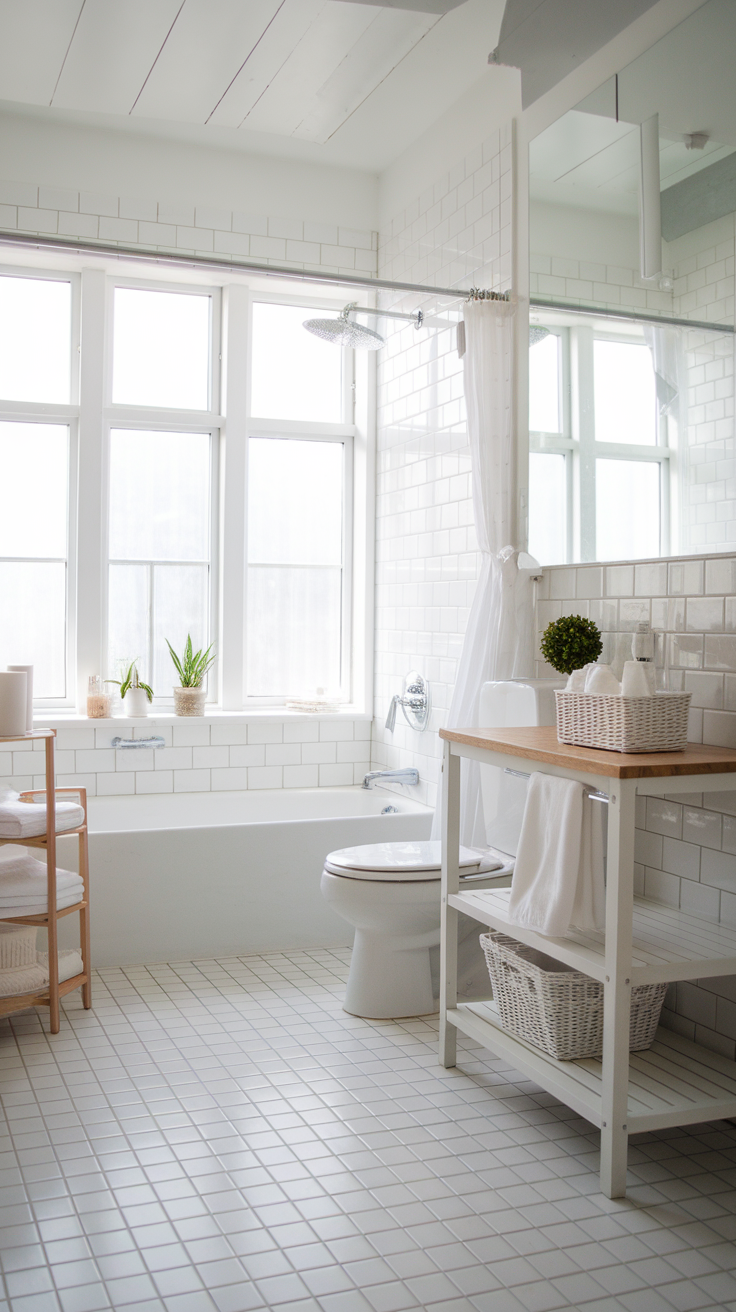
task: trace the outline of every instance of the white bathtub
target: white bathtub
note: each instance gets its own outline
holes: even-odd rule
[[[326,788],[95,798],[89,800],[92,951],[94,965],[105,966],[212,957],[271,950],[350,945],[351,931],[321,897],[319,885],[325,855],[347,845],[429,837],[432,811],[421,804],[379,788]],[[60,840],[59,864],[74,869],[74,840]],[[386,806],[399,808],[395,814],[380,814]],[[71,929],[64,921],[64,947]]]

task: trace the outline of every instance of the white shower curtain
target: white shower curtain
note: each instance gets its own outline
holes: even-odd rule
[[[481,567],[458,668],[453,695],[446,723],[448,727],[474,727],[478,722],[480,688],[484,681],[509,678],[517,674],[531,674],[532,586],[529,572],[519,571],[519,551],[513,547],[517,452],[513,421],[513,341],[515,305],[501,300],[477,300],[464,305],[465,340],[464,385],[471,458],[475,529],[481,557]],[[468,846],[486,846],[478,763],[463,759],[461,791],[461,842]],[[439,807],[434,816],[433,837],[440,837]]]

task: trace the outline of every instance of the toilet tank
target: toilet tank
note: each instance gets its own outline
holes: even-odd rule
[[[487,682],[481,688],[479,708],[479,726],[483,728],[503,728],[554,725],[556,721],[554,690],[565,686],[566,679],[528,679]],[[486,838],[489,846],[512,856],[516,855],[527,789],[527,780],[510,774],[498,767],[484,764],[480,766],[482,795]],[[519,770],[525,772],[525,760],[519,758]]]

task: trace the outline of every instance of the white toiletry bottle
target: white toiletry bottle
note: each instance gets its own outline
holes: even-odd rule
[[[635,661],[643,663],[646,669],[646,674],[651,693],[656,691],[656,682],[654,660],[654,634],[648,622],[642,621],[637,624],[637,628],[632,637],[632,655]]]

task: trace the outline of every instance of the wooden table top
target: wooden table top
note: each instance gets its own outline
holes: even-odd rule
[[[440,737],[448,741],[478,748],[484,748],[535,761],[618,779],[628,779],[717,774],[736,772],[736,749],[690,744],[683,751],[633,754],[574,746],[558,743],[556,727],[519,727],[499,729],[440,729]]]

